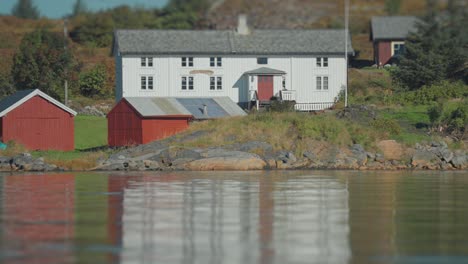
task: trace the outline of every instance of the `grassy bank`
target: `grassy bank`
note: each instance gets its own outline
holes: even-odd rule
[[[303,113],[262,113],[252,114],[246,117],[214,120],[193,124],[187,133],[191,133],[199,131],[205,131],[202,135],[193,140],[182,143],[183,146],[192,147],[206,147],[252,141],[262,141],[267,142],[273,146],[275,150],[295,150],[299,155],[311,145],[320,142],[342,146],[349,146],[353,144],[360,144],[370,150],[375,149],[378,140],[395,139],[404,143],[413,144],[413,137],[417,137],[418,141],[428,141],[432,139],[419,131],[413,131],[413,125],[401,126],[397,120],[391,119],[392,115],[403,115],[404,111],[392,112],[386,112],[387,116],[378,114],[378,118],[359,121],[343,118],[337,118],[335,111],[317,114]]]

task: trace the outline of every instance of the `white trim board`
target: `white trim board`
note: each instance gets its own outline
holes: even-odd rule
[[[50,102],[54,104],[65,111],[75,116],[77,115],[77,112],[66,106],[48,95],[38,89],[37,89],[30,93],[26,96],[19,100],[15,103],[0,113],[0,117],[4,116],[24,103],[35,96],[39,96]]]

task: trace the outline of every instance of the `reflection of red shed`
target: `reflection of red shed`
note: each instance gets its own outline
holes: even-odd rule
[[[124,98],[111,110],[107,116],[108,122],[108,142],[109,146],[122,146],[136,144],[144,144],[173,135],[188,128],[192,115],[173,98],[145,98]]]
[[[74,117],[77,113],[39,90],[20,90],[12,95],[0,101],[0,134],[4,142],[16,141],[28,148],[32,150],[56,150],[69,151],[74,149]]]

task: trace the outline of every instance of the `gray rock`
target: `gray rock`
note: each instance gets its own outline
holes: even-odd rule
[[[86,106],[78,112],[80,113],[78,114],[85,115],[94,116],[105,117],[105,115],[102,111],[98,109],[94,106]]]
[[[376,154],[375,157],[375,161],[376,161],[380,163],[384,163],[385,161],[384,155],[382,154]]]
[[[198,152],[193,150],[187,149],[182,149],[184,150],[177,151],[175,157],[173,158],[178,159],[190,159],[194,160],[202,158],[202,155]]]
[[[449,149],[445,148],[443,149],[441,149],[438,154],[439,154],[438,156],[443,160],[447,162],[449,162],[453,159],[454,155]]]
[[[376,154],[370,152],[366,152],[367,158],[372,161],[375,161],[376,157]]]
[[[358,144],[354,144],[354,145],[350,147],[350,150],[354,152],[361,153],[365,152],[365,150],[362,145]]]
[[[431,169],[435,168],[440,166],[439,165],[441,160],[437,157],[437,155],[432,152],[428,150],[421,149],[417,149],[414,154],[412,158],[412,162],[411,163],[413,167],[418,168]]]
[[[305,151],[303,155],[304,157],[305,158],[306,158],[312,161],[313,160],[317,159],[317,157],[314,153],[310,151],[306,151],[306,153]]]
[[[465,154],[457,154],[459,153],[455,154],[455,155],[450,162],[453,166],[454,167],[458,169],[463,169],[468,167],[468,163],[467,165],[468,160],[468,156]]]
[[[257,141],[251,141],[253,142],[248,142],[240,145],[238,149],[239,150],[245,152],[257,151],[260,150],[264,152],[265,153],[270,153],[273,151],[273,147],[269,144],[265,142]]]
[[[292,152],[288,152],[287,154],[286,152],[286,158],[288,159],[288,163],[293,163],[297,162],[297,158],[296,157]]]

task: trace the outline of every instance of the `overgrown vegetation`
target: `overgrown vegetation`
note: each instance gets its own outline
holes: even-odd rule
[[[42,28],[27,34],[22,40],[18,51],[13,58],[13,64],[11,72],[12,78],[15,86],[17,90],[32,89],[40,89],[46,93],[60,100],[63,98],[63,88],[64,80],[69,80],[76,79],[76,72],[80,69],[73,56],[72,52],[68,49],[64,49],[64,41],[63,37],[44,28]]]
[[[347,146],[358,143],[370,148],[372,148],[378,139],[384,139],[388,138],[388,134],[360,124],[353,122],[336,118],[334,113],[315,115],[306,113],[286,112],[281,113],[275,112],[254,113],[246,117],[212,120],[193,124],[187,133],[198,131],[205,131],[210,132],[192,141],[183,144],[187,146],[196,146],[200,147],[217,146],[241,142],[256,141],[265,141],[272,145],[276,150],[293,149],[298,149],[299,151],[311,141],[321,141],[342,146]]]

